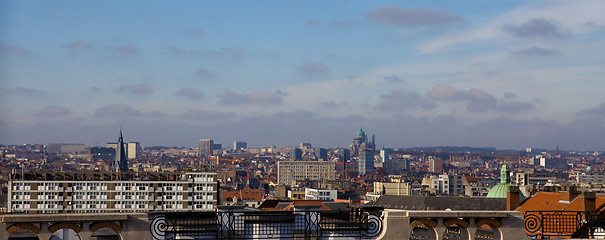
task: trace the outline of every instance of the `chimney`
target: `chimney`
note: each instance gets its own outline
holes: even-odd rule
[[[567,190],[569,191],[564,191],[560,192],[560,201],[563,201],[570,202],[579,195],[580,195],[578,191],[577,191],[575,187],[569,187]]]
[[[520,204],[520,191],[518,186],[509,186],[509,188],[507,192],[506,206],[506,210],[508,211],[512,211],[516,210],[519,206]]]
[[[585,211],[595,211],[596,209],[596,196],[594,192],[582,192],[581,196],[582,204],[582,210]]]

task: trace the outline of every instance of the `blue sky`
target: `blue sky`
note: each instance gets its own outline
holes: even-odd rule
[[[535,147],[587,150],[605,150],[605,66],[605,14],[605,2],[597,1],[221,1],[214,2],[112,1],[0,1],[0,144],[71,142],[99,145],[115,140],[122,126],[126,141],[139,141],[143,145],[194,146],[199,138],[212,138],[229,146],[235,140],[248,142],[250,146],[287,146],[307,142],[326,147],[347,147],[359,127],[376,136],[378,147],[403,147],[449,145],[521,149]]]

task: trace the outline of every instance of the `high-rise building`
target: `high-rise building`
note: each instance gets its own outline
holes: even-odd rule
[[[388,162],[388,161],[390,157],[390,153],[388,149],[382,149],[380,152],[380,159],[382,163],[384,163]]]
[[[359,152],[359,156],[358,169],[359,175],[373,174],[375,173],[374,160],[374,151],[372,151],[367,149]]]
[[[140,157],[141,153],[141,147],[139,142],[130,142],[126,144],[127,146],[127,153],[128,159],[136,159]]]
[[[401,158],[392,158],[386,162],[386,167],[385,169],[388,174],[401,172],[403,170],[409,170],[410,166],[410,161],[409,159]]]
[[[317,148],[319,149],[315,149],[314,152],[315,156],[318,161],[328,161],[328,153],[327,149],[323,148]]]
[[[290,185],[294,182],[299,181],[321,181],[325,180],[327,181],[335,179],[335,162],[331,161],[278,161],[278,185]]]
[[[302,150],[299,148],[293,148],[292,150],[291,148],[289,155],[289,159],[297,161],[299,161],[303,159],[302,156]]]
[[[429,172],[439,173],[443,171],[443,161],[441,158],[429,157]]]
[[[240,150],[247,149],[247,142],[239,141],[234,141],[233,149],[236,150]]]
[[[312,144],[310,143],[306,143],[302,142],[304,143],[300,143],[300,148],[306,148],[304,147],[308,148],[312,148]]]
[[[212,155],[213,154],[214,146],[214,141],[211,139],[200,139],[199,142],[199,147],[198,151],[199,153],[199,157],[207,157]]]
[[[120,129],[120,135],[118,140],[117,147],[115,152],[115,156],[114,165],[113,169],[117,171],[127,171],[128,169],[128,161],[124,144],[123,139],[122,132]]]
[[[126,173],[81,171],[83,172],[40,172],[12,173],[8,183],[8,212],[38,213],[88,213],[111,212],[138,212],[161,211],[211,211],[216,209],[218,196],[217,192],[216,173],[202,172],[168,173],[153,173],[141,172],[136,174]]]

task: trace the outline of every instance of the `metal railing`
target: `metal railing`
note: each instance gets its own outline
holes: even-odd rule
[[[601,238],[605,237],[605,213],[600,212],[574,211],[528,211],[524,213],[525,228],[527,235],[534,239],[541,239],[562,237],[575,238]]]
[[[338,238],[368,239],[378,236],[382,229],[382,220],[381,211],[350,210],[352,211],[253,211],[231,212],[169,212],[148,214],[151,220],[150,229],[153,239],[177,239],[182,238],[205,239],[305,239]]]

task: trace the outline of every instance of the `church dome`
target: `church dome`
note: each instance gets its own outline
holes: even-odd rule
[[[357,132],[357,136],[365,137],[366,135],[362,129],[361,129]]]
[[[501,183],[498,184],[492,188],[491,188],[486,197],[489,198],[507,198],[507,193],[509,190],[510,186],[516,186],[510,183],[510,172],[508,164],[504,164],[501,169]],[[519,197],[523,198],[525,197],[522,192]]]

